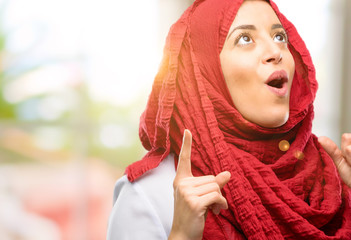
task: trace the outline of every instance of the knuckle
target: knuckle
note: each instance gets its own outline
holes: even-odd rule
[[[198,204],[196,202],[192,201],[189,200],[191,199],[187,199],[187,201],[186,201],[188,205],[190,208],[191,209],[196,209],[196,208]]]
[[[199,211],[201,208],[201,206],[199,202],[197,201],[195,201],[191,199],[187,199],[187,203],[190,209],[192,209],[194,211]]]
[[[174,192],[175,190],[178,194],[182,195],[186,195],[187,191],[187,185],[184,181],[180,180],[176,180],[178,181],[174,181],[173,184]]]
[[[183,181],[179,181],[177,186],[179,187],[177,188],[184,189],[188,186],[187,181],[186,183],[183,179]]]
[[[182,185],[184,186],[178,186],[177,190],[178,190],[179,195],[180,195],[184,198],[188,198],[186,197],[191,195],[191,189],[190,189],[186,186]]]
[[[207,183],[214,182],[215,182],[215,176],[211,175],[206,175],[202,177]]]
[[[339,171],[343,168],[344,165],[342,164],[345,162],[341,161],[339,161],[335,163],[336,166]]]
[[[351,133],[343,133],[342,136],[342,141],[351,141]]]
[[[210,175],[208,176],[210,181],[215,182],[216,182],[216,179],[214,175]]]
[[[216,191],[217,192],[212,192],[211,195],[211,197],[213,200],[218,199],[222,196],[221,195],[220,193]]]
[[[219,197],[219,203],[222,205],[226,205],[227,204],[227,200],[221,195]]]
[[[218,192],[220,192],[220,188],[218,184],[216,183],[211,183],[210,185],[212,190]]]

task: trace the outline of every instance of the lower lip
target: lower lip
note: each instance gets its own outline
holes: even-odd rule
[[[283,88],[277,88],[267,85],[266,85],[268,89],[276,95],[280,97],[283,97],[287,95],[288,90],[288,86],[286,82],[285,82],[282,87]]]

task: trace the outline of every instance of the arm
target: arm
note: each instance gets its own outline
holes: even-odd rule
[[[167,236],[160,219],[156,211],[148,198],[148,196],[144,193],[142,188],[137,185],[139,184],[130,183],[124,175],[117,183],[115,189],[115,196],[116,200],[111,213],[108,226],[107,236],[107,240],[123,240],[132,239],[139,240],[143,239],[163,240],[167,239]]]
[[[351,188],[351,133],[346,133],[342,135],[341,148],[340,150],[337,145],[330,139],[326,137],[319,137],[318,140],[322,146],[331,157],[333,160],[338,170],[339,174],[341,178],[347,186]]]

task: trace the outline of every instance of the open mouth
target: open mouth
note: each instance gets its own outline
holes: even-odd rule
[[[266,81],[265,83],[269,90],[273,91],[272,92],[280,97],[286,96],[286,95],[288,91],[288,77],[287,73],[283,70],[278,71],[274,72],[273,72]]]
[[[284,83],[286,82],[285,79],[280,78],[278,79],[274,79],[266,84],[270,85],[269,86],[276,88],[283,88]]]

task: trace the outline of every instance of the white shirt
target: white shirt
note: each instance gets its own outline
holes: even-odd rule
[[[173,195],[173,181],[175,176],[174,155],[172,153],[162,161],[158,167],[147,172],[140,178],[131,184],[125,175],[117,181],[114,190],[114,205],[110,216],[107,235],[107,240],[140,240],[138,239],[163,240],[167,239],[172,226],[174,202]]]

